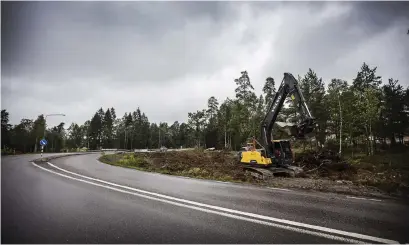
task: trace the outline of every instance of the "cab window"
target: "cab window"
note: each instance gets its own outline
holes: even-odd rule
[[[291,153],[291,147],[289,142],[281,142],[281,146],[283,151],[286,153]]]

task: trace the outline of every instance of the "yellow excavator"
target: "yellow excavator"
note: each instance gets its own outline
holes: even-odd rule
[[[282,174],[293,177],[303,171],[302,169],[293,165],[294,161],[294,155],[291,149],[290,140],[272,140],[272,133],[273,127],[277,119],[278,114],[281,110],[288,95],[290,96],[301,116],[301,121],[297,124],[292,124],[286,123],[284,129],[292,137],[296,139],[304,139],[313,132],[315,124],[315,119],[311,114],[309,109],[301,92],[297,81],[291,73],[284,73],[284,77],[279,88],[270,105],[268,111],[261,124],[261,142],[259,142],[253,137],[247,145],[246,149],[239,154],[240,162],[245,166],[244,170],[257,178],[265,180],[277,174]],[[256,146],[260,146],[258,150]]]

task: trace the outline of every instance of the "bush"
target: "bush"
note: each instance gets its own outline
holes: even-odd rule
[[[325,142],[325,147],[330,150],[334,151],[338,151],[339,149],[339,141],[335,139],[330,139]]]
[[[10,148],[6,147],[2,148],[4,149],[1,149],[1,155],[10,155],[14,154],[14,150]]]
[[[149,164],[145,161],[145,159],[141,157],[137,157],[133,154],[127,154],[125,155],[117,162],[121,165],[136,167],[141,168],[145,167]]]

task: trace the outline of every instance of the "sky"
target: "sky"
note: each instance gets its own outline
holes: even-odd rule
[[[81,124],[90,119],[100,107],[104,109],[115,107],[118,118],[139,107],[148,117],[151,122],[163,122],[186,121],[188,112],[204,109],[210,96],[215,96],[221,104],[227,97],[234,98],[235,80],[242,70],[247,70],[256,93],[260,95],[266,78],[271,75],[276,81],[276,86],[282,81],[284,71],[303,76],[311,67],[327,84],[332,78],[341,78],[351,83],[363,62],[378,68],[378,75],[382,76],[385,82],[391,77],[399,80],[404,87],[409,86],[409,2],[72,2],[2,2],[1,6],[1,108],[10,112],[10,123],[17,124],[23,118],[35,119],[39,114],[64,113],[65,117],[49,117],[46,124],[53,126],[62,121],[68,126],[73,122]]]

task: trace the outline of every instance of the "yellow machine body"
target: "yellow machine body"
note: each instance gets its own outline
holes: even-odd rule
[[[260,150],[256,149],[256,142],[254,139],[252,143],[248,143],[245,151],[241,152],[240,157],[240,162],[246,165],[256,165],[262,167],[268,167],[273,164],[271,158],[264,157],[263,150]],[[278,143],[279,150],[281,151],[282,145],[280,145],[284,142],[286,142],[289,146],[291,149],[291,146],[288,140],[271,140],[275,143]],[[290,161],[292,161],[294,157],[292,156],[291,155]]]
[[[271,160],[270,158],[266,158],[262,156],[261,152],[254,150],[256,151],[245,151],[241,153],[241,163],[248,164],[252,164],[263,165],[268,166],[272,164]]]

